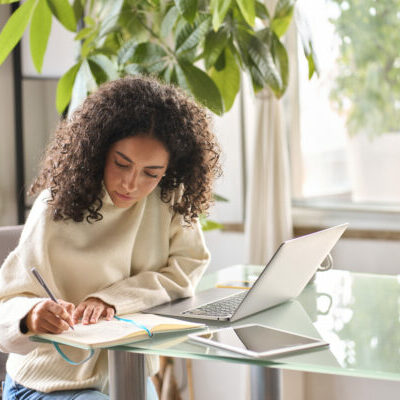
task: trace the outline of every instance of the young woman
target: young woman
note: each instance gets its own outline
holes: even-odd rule
[[[29,333],[62,332],[81,320],[85,324],[95,323],[101,318],[111,319],[114,315],[136,312],[179,297],[190,296],[208,264],[209,256],[198,221],[199,215],[207,210],[212,200],[212,182],[220,172],[218,145],[209,125],[210,121],[206,111],[175,88],[144,77],[128,77],[105,84],[89,97],[70,119],[61,122],[48,149],[40,172],[31,189],[32,194],[39,193],[27,220],[18,246],[8,257],[0,269],[0,350],[8,353],[5,399],[105,399],[107,391],[107,352],[99,350],[86,362],[78,366],[69,364],[58,355],[52,345],[34,343],[29,340]],[[56,303],[49,300],[29,271],[34,265],[60,301]],[[86,351],[65,346],[63,350],[70,359],[77,361],[85,358]],[[148,358],[149,373],[157,370],[157,359]]]

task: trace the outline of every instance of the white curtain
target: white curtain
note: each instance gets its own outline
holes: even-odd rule
[[[291,197],[290,182],[290,172],[288,156],[288,148],[282,108],[282,100],[277,100],[267,89],[257,95],[255,101],[256,113],[255,118],[256,122],[255,127],[254,147],[250,154],[250,161],[252,165],[249,176],[250,180],[247,201],[246,231],[248,262],[252,264],[265,264],[271,257],[281,242],[292,237]]]

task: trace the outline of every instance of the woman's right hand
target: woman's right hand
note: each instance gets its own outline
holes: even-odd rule
[[[74,325],[72,319],[72,314],[75,308],[74,304],[62,300],[58,300],[59,304],[49,299],[40,302],[33,307],[27,315],[26,324],[30,333],[60,333],[68,329]]]

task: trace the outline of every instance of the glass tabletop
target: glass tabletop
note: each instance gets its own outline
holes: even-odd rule
[[[318,338],[322,338],[330,344],[328,349],[309,351],[295,355],[264,360],[247,358],[238,354],[189,341],[187,335],[177,334],[160,335],[151,339],[118,348],[127,351],[196,359],[212,359],[287,369],[391,380],[400,380],[400,276],[361,274],[338,270],[317,273],[315,279],[308,285],[297,299],[233,323],[212,323],[207,326],[212,329],[227,326],[235,326],[251,323],[256,323]],[[213,287],[219,283],[236,280],[254,280],[262,270],[262,266],[236,265],[205,276],[200,283],[198,291]]]

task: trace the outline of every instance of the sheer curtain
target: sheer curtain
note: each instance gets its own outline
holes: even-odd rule
[[[290,174],[288,154],[288,148],[282,108],[282,101],[276,99],[267,89],[257,95],[255,101],[255,121],[254,143],[250,159],[252,163],[247,201],[247,209],[246,230],[248,261],[253,264],[265,264],[273,254],[276,249],[281,242],[292,237]]]

